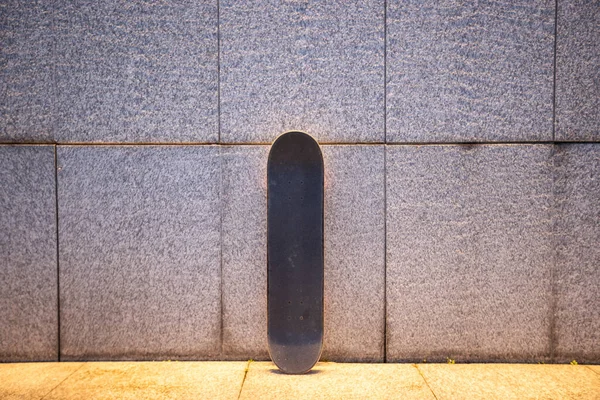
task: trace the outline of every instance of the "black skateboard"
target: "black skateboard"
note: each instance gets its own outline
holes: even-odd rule
[[[301,132],[289,132],[282,135],[273,143],[268,160],[268,309],[268,346],[271,359],[283,373],[297,374],[309,371],[320,358],[323,340],[323,277],[324,273],[323,240],[323,161],[319,144],[310,136]]]

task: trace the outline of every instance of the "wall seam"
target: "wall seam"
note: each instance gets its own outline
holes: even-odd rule
[[[223,283],[224,279],[223,272],[223,219],[224,197],[224,169],[223,164],[224,151],[220,146],[219,151],[219,163],[220,167],[219,186],[219,199],[220,205],[219,209],[220,217],[220,228],[219,251],[220,284],[220,357],[222,360],[225,356],[224,347],[224,315],[223,292]]]
[[[58,94],[58,90],[57,64],[54,59],[57,53],[58,43],[56,39],[57,35],[54,35],[52,39],[51,63],[51,79],[52,91],[51,96],[54,98],[51,105],[52,117],[50,125],[50,137],[53,142],[54,158],[54,177],[55,183],[54,187],[55,195],[55,226],[56,248],[56,291],[57,297],[56,301],[57,307],[57,360],[61,362],[61,315],[60,292],[60,249],[59,226],[59,206],[58,183],[58,147],[57,128],[58,124],[57,117],[57,106],[59,98]],[[50,14],[50,19],[51,29],[56,34],[57,26],[57,14],[54,8]]]
[[[384,311],[384,332],[383,360],[385,364],[387,361],[387,343],[388,339],[387,324],[387,216],[388,212],[387,207],[387,146],[383,145],[384,167],[384,172],[383,176],[384,192],[383,190],[384,198],[384,206],[383,204],[384,212]]]
[[[223,182],[224,178],[223,157],[223,147],[221,144],[221,62],[221,49],[220,40],[221,36],[220,23],[220,0],[217,0],[217,126],[218,136],[219,158],[220,171],[219,194],[219,199],[220,205],[219,209],[220,217],[220,224],[219,229],[220,233],[219,244],[219,258],[220,280],[220,358],[223,359],[225,355],[224,348],[224,316],[223,293],[223,209],[224,203]]]
[[[217,141],[220,145],[221,141],[221,108],[220,110],[221,102],[220,96],[221,88],[221,57],[220,34],[220,0],[218,0],[217,3],[217,129],[218,137]]]
[[[384,162],[383,187],[384,202],[383,206],[384,210],[384,286],[384,300],[383,315],[384,319],[383,334],[383,362],[387,363],[387,145],[386,147],[387,141],[387,0],[384,0],[384,141],[383,152]]]
[[[520,145],[544,145],[567,144],[600,144],[600,140],[590,140],[588,141],[521,141],[499,142],[370,142],[366,143],[362,142],[318,142],[322,146],[379,146],[383,145],[390,146],[476,146],[480,145],[493,146]],[[216,143],[210,142],[204,143],[200,142],[194,143],[173,143],[167,142],[145,143],[133,143],[129,142],[117,143],[64,143],[42,142],[0,142],[0,146],[48,146],[50,145],[79,147],[88,146],[102,147],[119,146],[171,146],[175,147],[192,146],[215,146],[219,147],[242,146],[271,146],[272,143]]]
[[[387,0],[384,0],[384,35],[383,39],[384,43],[384,85],[383,89],[384,96],[383,100],[384,110],[384,144],[387,143]]]
[[[61,317],[60,313],[61,309],[60,302],[60,262],[59,233],[59,214],[58,191],[58,168],[57,145],[53,145],[54,153],[54,175],[55,183],[54,187],[55,203],[55,226],[56,248],[56,266],[57,298],[57,357],[58,361],[61,361]]]
[[[558,0],[555,0],[554,25],[553,67],[553,85],[552,108],[552,137],[553,143],[551,155],[552,159],[552,165],[551,212],[551,234],[552,252],[550,264],[550,293],[548,338],[549,342],[549,355],[550,362],[554,362],[556,358],[556,348],[557,344],[556,331],[557,291],[558,246],[557,239],[557,224],[559,208],[557,201],[558,198],[556,190],[558,172],[558,168],[560,164],[558,146],[556,142],[556,82],[557,74],[558,10]]]
[[[52,38],[50,62],[51,66],[51,79],[52,91],[51,95],[53,99],[51,107],[52,118],[50,124],[50,136],[54,144],[58,145],[57,131],[58,133],[58,125],[57,116],[59,115],[58,108],[59,100],[60,100],[58,95],[59,89],[57,73],[57,63],[55,58],[58,52],[57,12],[56,8],[53,8],[50,14],[50,18],[51,30],[54,34]]]
[[[553,80],[552,113],[552,140],[555,141],[556,139],[556,88],[557,66],[557,46],[558,14],[558,0],[555,0],[554,27],[554,37],[553,60]]]

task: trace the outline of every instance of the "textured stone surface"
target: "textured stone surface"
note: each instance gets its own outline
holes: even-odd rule
[[[383,0],[322,2],[313,0],[298,2],[261,1],[249,0],[240,1],[226,0],[220,2],[221,138],[224,142],[270,143],[280,134],[288,130],[304,130],[321,142],[371,142],[384,140],[384,4]]]
[[[51,4],[47,2],[8,0],[0,2],[0,142],[51,142],[53,138],[52,125],[54,120],[52,112],[52,103],[54,96],[52,54],[54,47],[54,38],[51,34],[52,10]]]
[[[551,301],[552,239],[552,145],[447,145],[443,146],[392,146],[387,148],[387,360],[444,360],[448,357],[461,361],[493,360],[537,362],[549,354]]]
[[[215,146],[61,146],[58,153],[59,169],[58,173],[60,256],[61,353],[64,359],[198,359],[214,357],[220,353],[221,318],[220,285],[220,149]]]
[[[284,398],[293,399],[384,399],[435,399],[416,367],[410,365],[388,364],[352,364],[318,363],[309,373],[302,375],[283,375],[273,363],[267,362],[251,363],[241,392],[240,399],[280,399]]]
[[[557,146],[555,191],[557,206],[556,239],[557,257],[555,290],[557,294],[556,325],[556,355],[558,361],[567,362],[572,360],[596,362],[600,361],[600,175],[600,144],[567,144]]]
[[[225,356],[265,360],[269,358],[267,350],[267,264],[266,244],[267,228],[266,212],[267,202],[266,171],[269,146],[237,146],[222,148],[223,173],[222,244],[223,262],[222,266],[223,286],[223,348]]]
[[[383,196],[384,186],[383,148],[379,146],[322,146],[325,168],[325,224],[324,228],[325,274],[325,339],[323,357],[332,360],[383,360],[384,296],[384,215]],[[266,274],[266,168],[269,146],[235,146],[223,149],[223,262],[224,350],[227,357],[267,359],[266,316],[267,279]]]
[[[387,140],[393,142],[533,141],[540,140],[552,140],[554,28],[555,2],[550,0],[533,0],[476,2],[397,0],[387,2]]]
[[[102,1],[77,0],[60,2],[55,11],[55,28],[57,43],[55,62],[57,91],[56,112],[56,135],[61,142],[216,142],[218,138],[217,90],[218,86],[217,2],[213,0],[178,2],[171,1],[153,2],[118,0]]]
[[[125,362],[116,363],[98,362],[87,363],[79,370],[43,399],[110,399],[114,398],[123,399],[229,399],[234,400],[238,397],[245,373],[246,362],[206,362],[202,363],[182,362],[145,362],[141,363]]]
[[[560,0],[558,4],[556,71],[556,140],[571,141],[600,140],[600,67],[600,4],[596,1],[570,0]]]
[[[600,376],[594,372],[599,366],[487,364],[454,365],[438,364],[353,364],[319,363],[310,374],[302,375],[282,375],[272,363],[210,362],[120,362],[0,364],[0,395],[3,399],[102,399],[113,398],[134,399],[199,398],[203,399],[274,398],[362,399],[367,398],[429,398],[446,399],[487,399],[491,398],[522,399],[596,399],[599,392]]]
[[[504,365],[500,364],[472,365],[422,364],[417,366],[438,400],[453,399],[513,399],[517,400],[526,399],[598,399],[600,391],[600,378],[584,366],[560,365]]]
[[[323,358],[328,360],[345,361],[383,361],[385,304],[385,243],[384,188],[385,182],[383,146],[323,146],[325,169],[325,197],[324,201],[325,217],[324,233],[325,265],[324,285],[325,289],[325,330]]]
[[[18,363],[0,364],[0,397],[4,400],[18,400],[41,399],[55,388],[85,364],[81,363],[54,363]]]
[[[54,146],[0,146],[0,361],[25,360],[29,361],[56,360],[58,355],[56,228],[56,209],[54,159]]]

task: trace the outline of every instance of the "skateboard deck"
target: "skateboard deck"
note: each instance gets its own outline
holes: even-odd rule
[[[309,371],[320,358],[323,340],[323,281],[324,269],[323,246],[323,163],[322,154],[318,144],[311,136],[301,132],[289,132],[280,136],[273,144],[269,154],[267,171],[268,179],[268,241],[267,245],[268,263],[268,348],[272,360],[283,373],[297,374]]]

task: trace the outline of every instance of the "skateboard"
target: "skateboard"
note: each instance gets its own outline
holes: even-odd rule
[[[268,194],[267,208],[268,224],[267,252],[268,260],[267,298],[268,308],[268,349],[272,360],[282,372],[292,374],[307,373],[318,361],[321,353],[323,340],[323,283],[324,267],[323,244],[323,179],[324,173],[322,153],[318,144],[310,135],[300,132],[287,132],[277,138],[270,149],[267,168]]]

